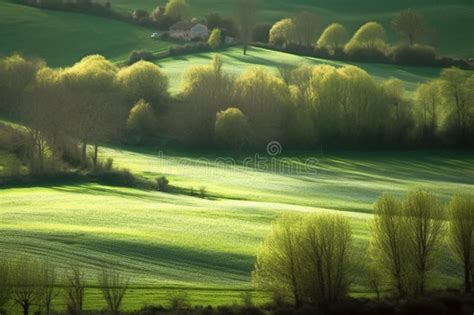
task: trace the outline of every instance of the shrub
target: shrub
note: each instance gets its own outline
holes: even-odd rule
[[[168,307],[169,309],[175,311],[179,311],[181,310],[189,307],[189,299],[187,293],[183,291],[172,291],[167,294]]]
[[[426,314],[435,315],[443,315],[447,314],[447,307],[440,302],[432,299],[422,298],[423,299],[411,300],[411,299],[406,301],[401,304],[399,311],[400,314],[409,315],[422,315]]]
[[[133,104],[142,99],[152,104],[154,109],[158,109],[165,104],[169,97],[168,90],[168,79],[167,77],[158,66],[150,62],[142,60],[130,66],[121,69],[117,74],[117,80],[125,95],[126,100],[129,104]]]
[[[157,57],[151,52],[147,50],[133,50],[129,55],[127,62],[128,65],[131,65],[141,60],[149,61],[153,61],[157,59]]]
[[[130,187],[135,187],[137,183],[137,180],[133,174],[127,169],[118,169],[114,170],[109,171],[105,170],[101,170],[94,173],[94,175],[99,183],[107,185],[117,186]]]
[[[391,57],[394,63],[402,65],[427,66],[434,66],[436,63],[436,53],[434,48],[430,46],[422,45],[414,44],[416,45],[399,45],[392,49],[391,53]]]
[[[207,194],[207,192],[206,187],[202,186],[199,189],[199,197],[202,198],[206,198]]]
[[[169,181],[165,176],[161,176],[156,179],[157,185],[157,190],[162,192],[166,192],[168,189]]]
[[[143,99],[138,101],[130,111],[128,116],[127,123],[127,129],[135,139],[136,142],[140,142],[148,139],[154,135],[156,128],[157,122],[154,111],[150,103],[145,102]]]
[[[231,107],[223,111],[218,112],[216,116],[215,131],[216,140],[221,144],[226,147],[236,150],[241,150],[247,143],[248,145],[250,128],[248,119],[239,109]]]
[[[377,63],[390,63],[390,58],[386,54],[383,48],[377,47],[352,46],[354,47],[345,50],[348,59],[354,61],[362,62]]]

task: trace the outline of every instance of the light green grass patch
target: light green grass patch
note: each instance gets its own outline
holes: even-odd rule
[[[279,67],[285,66],[318,65],[329,65],[339,67],[346,65],[355,65],[365,70],[378,81],[394,77],[403,81],[406,88],[410,95],[416,89],[419,84],[435,78],[439,75],[441,69],[431,68],[411,67],[380,64],[348,63],[301,56],[259,48],[251,47],[247,56],[243,55],[241,48],[235,47],[211,53],[202,53],[184,56],[174,57],[158,60],[157,63],[169,77],[171,92],[176,93],[180,91],[180,84],[183,74],[189,67],[199,65],[206,65],[210,64],[214,55],[218,54],[223,60],[223,70],[234,75],[237,75],[249,67],[262,66],[276,73]]]

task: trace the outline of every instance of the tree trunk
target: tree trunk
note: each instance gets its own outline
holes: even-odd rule
[[[243,54],[246,55],[247,55],[248,44],[246,43],[244,43],[243,50]]]
[[[98,155],[98,144],[94,144],[94,148],[93,161],[94,169],[97,165]]]
[[[22,305],[23,309],[23,315],[28,315],[29,313],[29,306],[31,306],[27,303],[26,303]]]
[[[472,289],[471,284],[471,274],[470,269],[468,264],[465,264],[464,269],[464,281],[465,291],[466,293],[470,293]]]
[[[87,145],[86,140],[83,140],[82,147],[82,161],[85,162],[86,160]]]

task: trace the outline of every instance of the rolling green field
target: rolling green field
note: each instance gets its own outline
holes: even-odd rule
[[[349,0],[257,0],[257,14],[260,21],[272,23],[282,18],[287,17],[297,10],[309,10],[319,13],[322,28],[332,22],[339,22],[347,26],[350,31],[354,31],[362,24],[368,21],[377,21],[383,24],[387,30],[390,40],[396,41],[396,35],[391,29],[390,22],[396,12],[408,8],[413,8],[421,11],[425,16],[427,21],[431,27],[427,40],[438,47],[442,53],[462,57],[474,57],[474,35],[473,26],[474,6],[471,0],[424,0],[412,1],[408,0],[394,1],[366,0],[357,1]],[[188,0],[192,16],[203,17],[212,12],[218,12],[225,16],[232,16],[235,0]],[[156,6],[165,4],[166,0],[115,0],[111,2],[115,8],[129,11],[139,8],[153,10]]]
[[[233,47],[214,53],[204,53],[168,58],[156,61],[167,75],[169,79],[171,92],[175,93],[180,91],[180,82],[184,71],[190,66],[210,64],[214,55],[217,54],[222,57],[223,63],[223,70],[229,73],[236,75],[247,68],[255,66],[261,66],[277,73],[278,67],[285,66],[315,65],[324,64],[330,65],[338,67],[350,64],[351,63],[340,62],[308,57],[302,57],[294,55],[255,47],[251,47],[246,57],[242,53],[242,49]],[[392,77],[398,78],[404,82],[405,87],[409,93],[413,92],[419,84],[438,77],[441,70],[437,68],[408,67],[392,65],[354,63],[352,64],[366,70],[375,80],[383,80]]]
[[[96,271],[104,266],[110,266],[130,275],[132,290],[126,302],[126,309],[137,308],[146,303],[162,303],[168,291],[182,287],[186,288],[194,304],[219,304],[236,302],[241,291],[251,288],[250,275],[259,243],[269,231],[272,221],[283,212],[335,212],[350,217],[359,254],[363,257],[368,243],[371,206],[375,199],[385,192],[403,194],[408,188],[418,186],[432,190],[445,201],[454,192],[472,192],[474,188],[474,157],[472,152],[411,152],[359,153],[341,152],[325,154],[317,153],[284,153],[279,159],[295,158],[292,162],[282,169],[269,167],[275,163],[265,153],[259,156],[269,158],[264,169],[251,164],[242,165],[244,155],[235,159],[235,164],[215,164],[218,153],[187,153],[127,148],[110,148],[101,150],[102,157],[113,157],[117,165],[149,178],[166,175],[172,185],[187,190],[205,186],[209,197],[204,199],[183,194],[170,194],[125,188],[108,187],[96,184],[70,184],[25,188],[0,189],[0,248],[5,254],[25,253],[46,257],[66,268],[69,263],[80,264],[86,267],[90,285],[94,284]],[[455,277],[460,271],[445,253],[434,285],[456,285],[459,281]],[[93,288],[88,291],[88,309],[103,306],[98,290]],[[353,294],[367,294],[368,290],[359,279],[352,289]],[[317,162],[307,169],[300,168],[297,173],[294,169],[309,158],[316,158]],[[262,302],[266,296],[261,293],[256,295]]]
[[[12,3],[6,0],[0,0],[0,55],[6,55],[15,52],[20,52],[45,59],[50,66],[61,66],[70,65],[78,61],[86,55],[98,53],[113,60],[124,60],[133,49],[147,49],[155,52],[163,50],[170,46],[168,42],[150,40],[150,30],[114,20],[78,14],[38,9]]]

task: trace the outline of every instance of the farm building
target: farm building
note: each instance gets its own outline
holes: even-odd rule
[[[187,21],[181,21],[171,26],[170,29],[169,34],[172,38],[185,40],[189,41],[195,39],[207,39],[210,33],[208,28],[204,24],[191,22]]]

